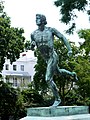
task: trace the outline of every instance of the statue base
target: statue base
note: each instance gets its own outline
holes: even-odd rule
[[[60,116],[75,115],[78,114],[87,114],[88,112],[88,108],[89,110],[88,106],[60,106],[56,107],[44,107],[32,108],[28,108],[27,111],[27,116],[40,116],[45,117]]]
[[[29,108],[27,110],[27,117],[20,119],[21,120],[30,120],[28,119],[33,120],[90,120],[89,107],[87,106],[59,106],[57,107],[43,107]]]

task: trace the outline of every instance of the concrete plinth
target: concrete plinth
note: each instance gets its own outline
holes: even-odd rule
[[[54,117],[59,116],[65,116],[70,115],[83,114],[87,114],[88,112],[88,108],[89,110],[88,106],[60,106],[56,107],[46,107],[32,108],[28,108],[27,111],[27,116],[38,116],[47,117],[51,117],[56,116]]]

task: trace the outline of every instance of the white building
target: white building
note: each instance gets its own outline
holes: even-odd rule
[[[33,81],[33,77],[35,73],[35,71],[34,67],[37,61],[37,59],[34,55],[34,52],[30,50],[28,52],[24,52],[20,54],[20,58],[16,61],[11,64],[10,65],[10,60],[6,60],[3,68],[2,74],[4,82],[9,83],[11,83],[14,88],[21,87],[19,88],[23,88],[27,87],[28,84],[32,81]]]

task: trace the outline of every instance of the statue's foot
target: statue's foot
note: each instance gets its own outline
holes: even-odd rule
[[[79,81],[78,80],[77,76],[75,72],[72,72],[73,76],[75,81]]]
[[[61,103],[61,99],[58,99],[57,101],[56,99],[51,107],[56,107]]]

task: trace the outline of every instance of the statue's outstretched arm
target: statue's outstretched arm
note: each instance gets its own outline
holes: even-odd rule
[[[66,46],[68,50],[68,55],[71,55],[72,53],[72,49],[68,41],[64,35],[59,32],[59,31],[54,28],[51,30],[53,30],[53,34],[63,41]]]

